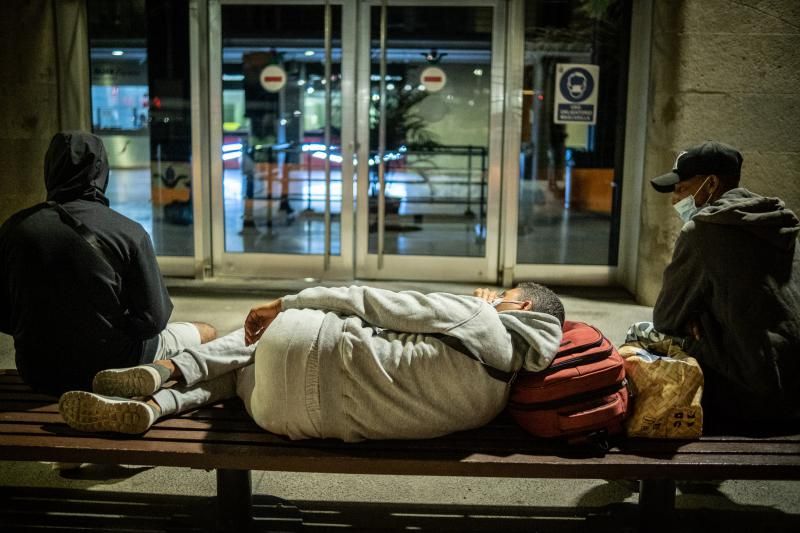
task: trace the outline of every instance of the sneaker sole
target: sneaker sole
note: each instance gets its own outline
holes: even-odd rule
[[[81,391],[71,391],[62,395],[59,401],[59,410],[66,423],[71,427],[80,431],[93,432],[112,432],[130,434],[141,434],[148,430],[155,420],[152,410],[143,402],[120,399],[121,400],[106,398],[92,393]]]
[[[161,387],[161,379],[157,370],[141,366],[131,368],[106,370],[98,372],[93,379],[92,388],[93,392],[103,395],[125,397],[148,396],[153,394]]]

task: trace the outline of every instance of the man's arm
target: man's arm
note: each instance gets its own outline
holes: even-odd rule
[[[129,271],[122,282],[127,294],[129,306],[127,317],[128,321],[134,332],[144,338],[149,338],[161,332],[166,326],[173,309],[172,303],[163,281],[149,237],[145,235],[138,248],[134,251]]]
[[[424,294],[414,291],[396,292],[367,287],[352,286],[332,288],[318,287],[306,289],[297,294],[284,297],[251,309],[245,321],[246,341],[248,345],[257,341],[269,325],[282,310],[292,308],[305,308],[322,310],[344,315],[357,316],[377,327],[412,333],[444,333],[474,317],[484,305],[480,300],[443,293]]]
[[[653,319],[656,330],[673,336],[699,335],[699,331],[695,331],[699,304],[702,300],[702,289],[707,275],[702,259],[703,251],[694,238],[696,227],[691,222],[689,227],[684,228],[677,240],[671,261],[664,271],[662,287],[653,310]]]
[[[501,314],[479,298],[442,293],[423,294],[415,291],[396,292],[366,287],[328,288],[318,287],[304,290],[297,294],[252,309],[245,323],[247,345],[257,340],[282,309],[307,308],[322,310],[348,316],[358,316],[370,325],[395,331],[416,334],[442,334],[458,338],[470,352],[480,357],[486,364],[502,370],[517,370],[522,364],[541,370],[539,366],[546,358],[548,363],[557,350],[561,335],[559,320],[547,314],[522,312],[503,314],[509,327],[501,319]],[[524,339],[529,345],[528,354],[515,355],[509,329],[516,330],[519,325]]]
[[[318,287],[306,289],[296,295],[283,297],[282,302],[283,309],[294,308],[310,308],[333,312],[344,315],[358,316],[368,323],[378,327],[411,333],[443,333],[452,328],[475,316],[485,304],[476,298],[440,293],[425,294],[415,291],[397,292],[368,287],[352,286],[332,288]]]

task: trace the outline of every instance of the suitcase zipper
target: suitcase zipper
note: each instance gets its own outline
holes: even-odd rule
[[[583,344],[571,347],[567,350],[560,350],[560,354],[563,356],[568,355],[574,353],[578,351],[583,351],[587,349],[602,345],[604,338],[602,334],[597,329],[592,326],[590,326],[597,334],[597,340],[593,342],[587,344]],[[564,347],[573,341],[568,341],[560,346]]]
[[[590,391],[584,393],[546,402],[532,403],[533,404],[508,401],[508,407],[524,411],[553,410],[563,407],[611,395],[621,390],[627,386],[627,379],[623,378],[623,380],[601,389]]]
[[[587,355],[582,357],[559,361],[555,360],[551,365],[541,372],[545,374],[554,372],[563,368],[577,366],[583,364],[596,362],[607,358],[612,351],[609,346],[609,349],[601,352]]]

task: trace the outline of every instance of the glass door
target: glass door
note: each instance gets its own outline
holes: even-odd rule
[[[224,1],[211,2],[209,9],[211,104],[212,249],[215,274],[226,276],[345,278],[353,276],[353,146],[355,15],[352,2]]]
[[[626,157],[626,114],[628,107],[628,60],[631,37],[643,38],[630,30],[632,2],[599,2],[589,6],[566,1],[525,0],[511,4],[509,16],[509,47],[507,55],[507,101],[511,102],[506,117],[505,162],[519,161],[515,168],[507,166],[506,201],[502,211],[508,218],[505,234],[503,266],[504,279],[533,279],[543,282],[608,285],[617,277],[622,211],[623,170]]]
[[[495,282],[497,275],[499,224],[505,2],[483,1],[437,2],[364,1],[359,3],[358,82],[358,116],[356,276],[367,278],[450,280]]]

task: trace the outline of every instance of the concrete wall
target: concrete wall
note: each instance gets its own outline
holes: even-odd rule
[[[58,109],[56,54],[53,11],[50,0],[13,1],[0,3],[0,111],[0,202],[0,222],[21,208],[44,200],[43,158],[50,139],[57,130],[59,118]]]
[[[45,197],[43,170],[44,155],[51,138],[60,129],[88,129],[90,117],[88,109],[89,95],[84,93],[88,78],[88,45],[85,38],[85,8],[83,0],[7,0],[0,3],[0,122],[0,223],[20,209],[42,201]]]
[[[707,139],[723,140],[739,148],[744,157],[742,186],[767,196],[781,196],[790,208],[800,213],[800,58],[796,45],[800,37],[800,3],[796,0],[656,0],[654,4],[650,96],[645,161],[645,179],[669,171],[679,150]],[[641,303],[652,305],[660,289],[663,270],[670,258],[674,241],[680,229],[680,222],[670,205],[669,195],[658,194],[648,184],[643,191],[636,295]]]

